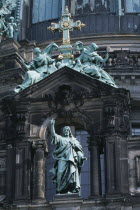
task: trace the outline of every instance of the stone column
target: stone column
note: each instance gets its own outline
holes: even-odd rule
[[[15,150],[11,144],[9,144],[7,150],[7,168],[6,183],[7,187],[6,185],[6,198],[9,202],[13,202],[15,193],[14,193],[15,177]]]
[[[128,158],[127,141],[127,137],[129,134],[130,127],[129,126],[129,106],[128,97],[125,96],[126,92],[122,98],[122,94],[118,99],[111,102],[105,104],[104,109],[104,135],[105,149],[104,147],[105,153],[105,161],[106,183],[106,196],[113,197],[111,196],[119,195],[119,196],[128,194]]]
[[[41,140],[37,141],[34,141],[33,144],[34,151],[33,164],[33,194],[32,201],[37,203],[41,203],[46,201],[45,196],[45,158],[46,146],[45,141]]]
[[[90,179],[91,193],[91,197],[95,198],[96,197],[100,197],[101,190],[99,189],[101,188],[100,183],[100,162],[98,149],[98,145],[94,142],[92,142],[92,144],[91,142],[89,146],[90,154]]]
[[[128,163],[127,144],[127,140],[122,136],[110,136],[110,135],[105,137],[105,142],[106,140],[105,147],[105,151],[106,179],[106,192],[108,196],[112,196],[114,194],[128,194]]]
[[[31,153],[30,149],[31,143],[23,140],[24,141],[18,142],[15,145],[15,151],[16,155],[15,162],[15,201],[13,202],[17,203],[21,201],[23,201],[27,203],[30,202],[31,196],[30,188],[31,184],[30,182],[31,178]]]

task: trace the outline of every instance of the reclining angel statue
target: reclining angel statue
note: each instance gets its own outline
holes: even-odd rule
[[[22,84],[17,86],[15,89],[16,94],[17,93],[22,90],[35,83],[41,80],[58,69],[56,68],[55,63],[55,59],[52,59],[51,57],[52,51],[54,51],[58,50],[58,46],[54,43],[50,43],[41,53],[41,49],[37,47],[33,50],[35,57],[29,64],[26,64],[24,60],[22,58],[21,61],[22,63],[28,71],[25,74],[25,78]]]
[[[83,163],[86,159],[83,152],[82,147],[76,138],[72,135],[71,130],[69,126],[65,126],[63,129],[63,133],[62,136],[55,133],[55,129],[54,127],[55,121],[53,118],[50,122],[51,143],[56,146],[55,150],[53,152],[53,157],[55,160],[54,168],[49,171],[53,173],[53,177],[52,179],[55,184],[56,182],[56,189],[58,194],[73,193],[79,193],[80,189],[80,182],[79,178],[81,170]]]
[[[76,70],[80,69],[78,70],[82,73],[84,73],[90,76],[98,79],[112,86],[114,86],[116,87],[115,83],[112,77],[105,71],[102,68],[103,63],[105,63],[106,62],[108,58],[108,54],[107,53],[104,59],[95,51],[99,48],[98,47],[95,43],[92,43],[89,47],[85,47],[81,41],[77,41],[74,46],[75,49],[79,51],[80,51],[81,55],[76,59],[76,64],[74,68]]]

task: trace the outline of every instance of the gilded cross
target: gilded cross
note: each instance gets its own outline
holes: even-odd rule
[[[67,5],[64,12],[62,15],[62,17],[60,21],[58,22],[60,23],[51,23],[51,26],[47,28],[53,31],[53,32],[60,31],[58,32],[63,32],[63,44],[65,45],[70,44],[70,31],[74,31],[72,30],[75,29],[82,30],[80,29],[86,25],[80,22],[82,21],[79,20],[75,22],[73,22],[73,20],[71,18],[71,13],[70,15]]]

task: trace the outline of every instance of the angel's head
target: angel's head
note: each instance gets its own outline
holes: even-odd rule
[[[90,46],[91,49],[94,50],[98,49],[98,46],[94,43],[93,42]]]
[[[14,17],[11,16],[9,19],[10,23],[13,23],[14,21]]]
[[[41,51],[42,50],[38,47],[36,47],[36,49],[35,47],[33,51],[34,55],[38,56],[39,54],[40,56]]]

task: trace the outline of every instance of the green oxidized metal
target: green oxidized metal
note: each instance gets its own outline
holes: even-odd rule
[[[74,46],[74,50],[81,53],[79,57],[74,60],[73,49],[70,43],[70,32],[74,29],[81,30],[81,27],[84,27],[84,24],[79,21],[73,22],[73,21],[67,7],[66,8],[63,14],[61,19],[58,24],[53,22],[49,28],[54,32],[58,31],[63,33],[63,41],[61,46],[59,47],[54,43],[52,43],[45,48],[42,52],[39,48],[35,48],[34,51],[35,58],[27,65],[23,59],[21,59],[23,64],[28,70],[25,75],[25,79],[22,84],[16,87],[15,91],[16,93],[39,81],[54,72],[65,66],[67,66],[87,76],[91,77],[109,85],[117,88],[117,87],[112,77],[104,70],[103,71],[102,65],[107,61],[108,57],[109,57],[107,53],[104,59],[96,51],[98,47],[95,43],[91,43],[89,47],[85,47],[81,41],[76,42]],[[57,60],[51,58],[52,52],[58,50],[59,49],[60,53]]]
[[[55,130],[54,126],[55,122],[53,119],[50,121],[51,127],[50,125],[51,137],[51,143],[56,146],[56,148],[53,152],[53,157],[56,161],[54,167],[50,172],[54,173],[53,174],[53,182],[56,183],[57,193],[62,193],[60,194],[67,193],[79,193],[80,187],[80,182],[79,177],[83,163],[84,160],[86,159],[83,152],[82,147],[75,137],[74,139],[69,126],[65,126],[63,129],[63,133],[62,136],[55,134]]]
[[[46,77],[50,74],[57,70],[56,66],[55,65],[55,60],[51,58],[52,51],[56,51],[58,48],[58,46],[54,43],[52,43],[49,45],[41,52],[40,48],[35,48],[34,51],[35,58],[27,65],[23,59],[21,61],[22,63],[28,70],[25,75],[25,78],[22,84],[17,86],[15,90],[17,93],[22,90],[35,83]]]
[[[17,31],[17,24],[15,22],[14,17],[10,17],[8,22],[5,20],[8,15],[11,14],[12,10],[17,6],[17,0],[1,0],[0,3],[0,34],[2,37],[3,38],[13,38],[14,36],[14,32]]]

